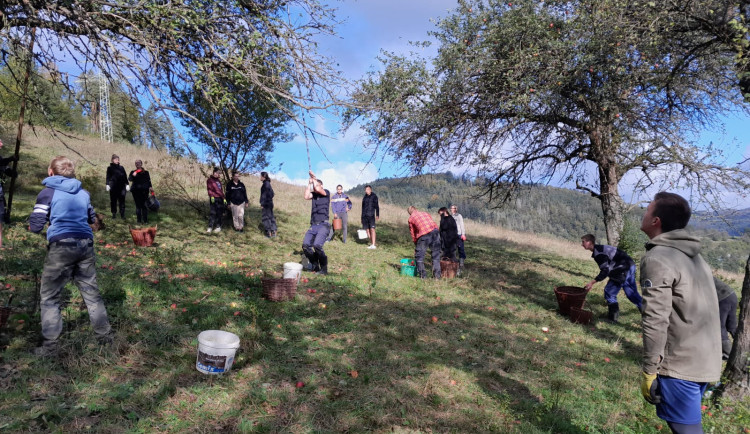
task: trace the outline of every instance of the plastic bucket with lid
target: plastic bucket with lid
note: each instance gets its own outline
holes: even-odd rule
[[[368,239],[368,235],[366,230],[362,229],[358,229],[360,230],[357,230],[358,238],[361,240]]]
[[[196,369],[205,374],[221,374],[229,371],[232,367],[236,351],[239,348],[240,340],[238,336],[232,333],[219,330],[207,330],[202,332],[198,336],[198,353],[196,363]]]
[[[303,266],[302,264],[289,262],[288,263],[284,263],[283,278],[288,279],[296,279],[298,284],[301,277]]]

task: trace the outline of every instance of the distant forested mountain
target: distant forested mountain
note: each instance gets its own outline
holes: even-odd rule
[[[515,199],[505,207],[495,208],[487,204],[486,197],[480,197],[483,191],[481,182],[468,177],[457,177],[449,173],[431,174],[405,178],[385,178],[370,183],[381,202],[405,207],[412,205],[436,215],[439,207],[457,205],[461,214],[466,218],[518,231],[549,235],[578,242],[582,234],[593,233],[601,242],[606,242],[606,238],[600,202],[586,193],[573,190],[542,185],[524,185]],[[703,242],[703,255],[713,267],[738,272],[742,271],[750,250],[750,209],[741,211],[729,211],[722,216],[733,225],[728,227],[717,215],[697,214],[691,221],[690,229],[700,236]],[[628,214],[621,244],[631,255],[638,257],[644,252],[643,245],[648,239],[639,230],[643,210],[634,206]],[[358,185],[347,192],[355,201],[364,196],[364,185]]]
[[[605,233],[601,207],[596,199],[587,194],[572,190],[541,185],[523,185],[516,199],[503,208],[494,208],[488,205],[486,197],[479,197],[483,191],[480,183],[467,177],[457,177],[449,173],[423,175],[406,178],[394,178],[377,180],[371,184],[380,201],[405,207],[412,205],[435,214],[440,207],[447,207],[453,204],[457,205],[462,215],[467,218],[510,229],[551,235],[556,237],[578,240],[582,234],[592,233],[599,237],[605,237]],[[350,189],[349,194],[355,198],[364,196],[364,184]]]

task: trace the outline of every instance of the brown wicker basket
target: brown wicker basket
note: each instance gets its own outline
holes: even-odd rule
[[[297,279],[271,278],[261,278],[262,288],[262,296],[270,301],[275,302],[293,299],[296,295],[297,283]]]
[[[558,303],[560,313],[564,315],[569,315],[571,307],[582,308],[588,291],[584,287],[561,286],[559,287],[555,287],[554,290]]]
[[[457,273],[458,267],[458,262],[454,262],[450,260],[440,260],[441,274],[441,278],[455,278]]]
[[[9,307],[0,307],[0,328],[4,327],[7,323],[9,316],[11,312],[11,308]]]
[[[130,232],[134,243],[138,246],[143,247],[151,246],[156,236],[157,226],[147,228],[137,229],[130,228]]]
[[[588,310],[584,310],[583,308],[578,308],[574,306],[570,306],[570,321],[574,323],[581,324],[585,325],[590,323],[593,316],[593,312]]]

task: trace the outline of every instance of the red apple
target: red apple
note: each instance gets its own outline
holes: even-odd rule
[[[298,381],[296,384],[296,388],[300,388],[304,387],[305,383],[301,381]]]

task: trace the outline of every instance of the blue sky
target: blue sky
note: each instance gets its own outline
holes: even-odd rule
[[[347,79],[354,80],[363,77],[367,71],[379,67],[375,57],[383,50],[405,54],[416,49],[409,45],[409,41],[420,41],[428,39],[427,31],[435,28],[432,20],[446,15],[457,6],[456,0],[349,0],[329,3],[339,9],[338,17],[347,21],[338,27],[338,37],[321,39],[320,46],[322,53],[336,60]],[[378,178],[404,174],[403,168],[397,163],[379,160],[368,164],[372,156],[361,147],[361,131],[354,129],[343,135],[338,131],[340,127],[336,119],[329,115],[326,119],[315,117],[310,120],[318,130],[331,137],[318,137],[318,145],[310,141],[309,148],[312,169],[325,183],[326,187],[332,187],[340,183],[346,189]],[[704,132],[699,141],[725,144],[730,163],[737,162],[750,156],[750,117],[746,115],[733,115],[726,118],[724,129]],[[306,183],[308,169],[307,150],[304,137],[298,136],[292,143],[278,144],[271,161],[274,168],[281,164],[281,171],[275,174],[280,179],[297,183]],[[738,197],[728,200],[733,207],[750,207],[750,199]],[[627,202],[638,198],[631,198],[627,184],[621,184],[621,192]]]

